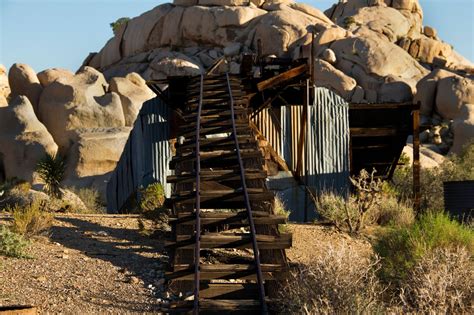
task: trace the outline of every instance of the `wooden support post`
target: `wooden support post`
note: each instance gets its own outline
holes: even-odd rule
[[[414,209],[416,214],[418,215],[420,214],[421,198],[420,175],[420,114],[419,109],[413,110],[413,195]]]
[[[310,64],[310,70],[311,86],[314,86],[315,80],[314,66],[315,56],[314,52],[315,46],[314,48],[315,34],[313,29],[311,32],[311,46],[310,59],[311,57]]]

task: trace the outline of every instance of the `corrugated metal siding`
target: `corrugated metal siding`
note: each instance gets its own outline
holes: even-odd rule
[[[467,219],[473,215],[474,215],[474,180],[469,180],[465,181],[458,181],[444,182],[444,196],[445,210],[452,215],[457,217],[461,219]]]
[[[119,211],[133,193],[135,193],[140,186],[146,186],[154,182],[160,182],[164,187],[168,197],[171,191],[170,185],[166,183],[166,177],[169,172],[169,162],[171,158],[171,150],[169,142],[170,132],[169,117],[170,113],[167,105],[163,103],[157,97],[144,103],[135,123],[119,162],[111,177],[107,186],[107,204],[108,212],[115,213]]]
[[[306,175],[307,185],[313,188],[318,192],[329,190],[343,194],[347,193],[349,183],[348,179],[349,175],[349,144],[350,140],[349,117],[349,105],[340,97],[336,94],[324,88],[314,88],[314,102],[313,106],[309,106],[308,117],[308,126],[305,145],[306,159],[305,175]]]

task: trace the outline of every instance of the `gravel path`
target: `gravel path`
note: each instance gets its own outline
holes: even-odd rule
[[[55,218],[50,237],[36,240],[30,250],[33,259],[17,259],[0,257],[0,306],[23,305],[34,305],[39,307],[42,313],[87,314],[108,313],[118,314],[153,313],[159,312],[163,282],[163,272],[167,258],[162,251],[163,245],[160,241],[143,236],[138,231],[138,217],[84,216],[66,215]],[[0,224],[5,222],[0,219]]]

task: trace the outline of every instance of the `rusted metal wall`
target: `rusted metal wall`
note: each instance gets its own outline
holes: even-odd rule
[[[170,134],[170,126],[169,121],[170,113],[167,105],[157,98],[155,98],[144,103],[135,123],[121,157],[107,185],[107,207],[109,213],[116,213],[120,211],[127,201],[137,190],[141,186],[145,187],[154,182],[160,182],[164,187],[168,197],[170,193],[170,185],[166,183],[166,177],[169,172],[169,162],[171,159],[171,150],[169,142]]]
[[[302,155],[298,154],[298,145],[301,134],[301,129],[304,124],[304,105],[297,105],[285,106],[278,109],[267,109],[258,114],[253,120],[259,129],[275,150],[286,162],[291,172],[296,173],[298,163],[301,163],[302,182],[317,194],[326,191],[332,191],[345,196],[349,190],[350,154],[349,104],[336,94],[328,89],[316,87],[310,90],[314,93],[311,98],[313,102],[307,107],[305,138]],[[313,205],[303,186],[298,186],[295,181],[290,185],[288,180],[282,180],[281,176],[287,178],[288,174],[282,174],[270,179],[269,185],[271,189],[276,191],[285,204],[291,211],[290,220],[299,221],[312,220],[316,215]]]

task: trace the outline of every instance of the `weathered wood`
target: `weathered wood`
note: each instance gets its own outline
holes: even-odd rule
[[[258,91],[263,91],[267,89],[275,87],[283,83],[293,79],[303,74],[307,73],[308,69],[308,64],[304,64],[277,75],[271,78],[264,81],[258,83],[257,86]]]
[[[219,215],[215,214],[211,214],[201,215],[201,221],[203,225],[210,226],[227,225],[235,227],[236,226],[248,226],[248,219],[245,213],[241,213],[237,214],[233,213],[219,213]],[[286,217],[277,215],[258,216],[253,213],[254,217],[254,221],[256,225],[277,224],[285,224],[287,221]],[[170,224],[193,225],[195,222],[195,215],[190,213],[184,216],[183,217],[182,212],[178,217],[170,218]]]
[[[256,280],[256,270],[255,265],[251,264],[200,264],[200,280],[226,279]],[[168,280],[194,280],[194,265],[190,264],[184,264],[182,265],[174,265],[174,270],[165,274]],[[276,279],[277,275],[286,269],[286,266],[274,264],[261,264],[261,267],[263,274],[265,280],[272,280]]]
[[[390,136],[405,135],[409,135],[411,130],[407,129],[397,128],[383,127],[379,127],[381,128],[350,128],[350,133],[352,137],[379,137]]]
[[[220,170],[222,171],[209,172],[205,173],[201,172],[201,177],[202,181],[211,180],[219,181],[223,182],[228,181],[235,181],[240,180],[240,175],[238,172],[231,170]],[[167,177],[167,183],[175,183],[177,182],[184,183],[194,182],[196,175],[193,173],[183,175],[172,175]],[[263,171],[252,172],[246,171],[246,180],[265,179],[267,176],[267,172]]]

